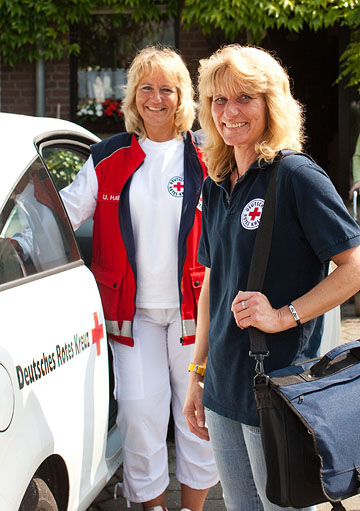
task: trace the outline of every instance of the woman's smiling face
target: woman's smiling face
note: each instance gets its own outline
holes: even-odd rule
[[[232,146],[250,150],[254,148],[256,143],[261,139],[266,130],[267,118],[267,111],[265,99],[262,94],[250,94],[244,91],[240,91],[236,94],[230,93],[223,93],[220,89],[212,96],[212,115],[216,128],[226,144]]]
[[[136,95],[136,107],[143,121],[147,136],[152,140],[160,142],[172,139],[175,134],[175,115],[178,105],[178,93],[176,84],[167,77],[160,71],[159,72],[143,77],[137,88]]]

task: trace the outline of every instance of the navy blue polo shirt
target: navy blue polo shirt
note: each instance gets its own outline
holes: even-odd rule
[[[235,185],[233,192],[229,196],[229,177],[219,184],[207,177],[203,185],[202,232],[198,253],[198,262],[211,269],[210,280],[210,313],[209,350],[203,400],[204,405],[222,415],[249,425],[258,425],[258,417],[252,389],[255,363],[249,356],[249,331],[238,329],[231,311],[231,304],[238,290],[246,290],[248,276],[254,242],[270,175],[270,164],[264,163],[259,167],[256,161]],[[360,244],[360,228],[350,215],[327,175],[319,166],[303,155],[289,155],[280,161],[277,177],[277,196],[273,237],[263,291],[274,308],[280,308],[306,293],[328,275],[329,260],[338,253]],[[297,327],[275,334],[265,334],[270,355],[265,361],[265,372],[288,366],[294,362],[317,356],[321,338],[323,316]]]

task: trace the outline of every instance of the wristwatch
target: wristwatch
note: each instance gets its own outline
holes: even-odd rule
[[[299,327],[302,325],[300,319],[296,310],[294,306],[290,303],[289,305],[288,303],[288,307],[295,321]]]

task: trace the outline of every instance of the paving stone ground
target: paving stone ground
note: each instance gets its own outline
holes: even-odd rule
[[[120,497],[115,501],[113,497],[115,484],[122,480],[122,472],[120,468],[88,509],[87,511],[128,511],[125,499]],[[358,339],[360,338],[360,316],[355,315],[355,307],[354,300],[351,300],[341,307],[341,342],[343,343]],[[169,459],[170,483],[168,490],[168,501],[167,503],[169,511],[178,511],[181,509],[180,502],[180,486],[175,477],[175,446],[170,434],[168,441]],[[204,507],[204,511],[226,511],[222,496],[222,491],[220,483],[211,489]],[[360,511],[360,494],[344,501],[343,503],[347,511]],[[322,504],[317,507],[317,511],[331,511],[331,504]],[[142,506],[139,504],[131,504],[131,511],[142,511]]]

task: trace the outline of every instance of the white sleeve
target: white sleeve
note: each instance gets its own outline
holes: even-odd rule
[[[92,156],[90,156],[76,176],[72,183],[60,191],[60,195],[63,201],[74,230],[76,230],[89,218],[93,216],[96,207],[98,190],[98,183],[93,161]]]

